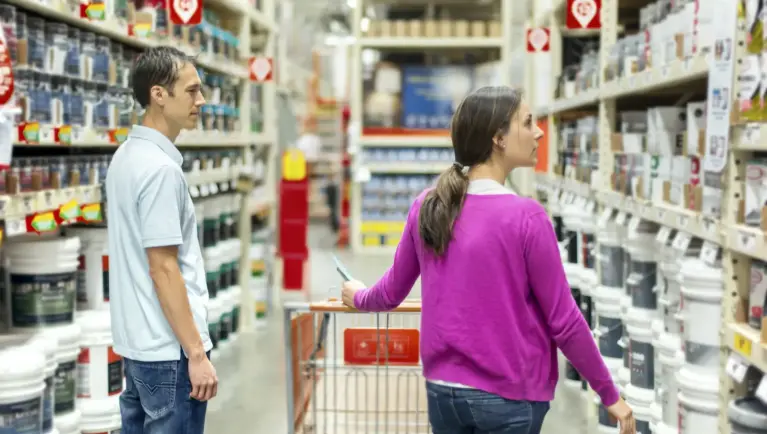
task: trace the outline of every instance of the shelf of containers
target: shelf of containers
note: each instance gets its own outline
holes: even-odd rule
[[[248,60],[253,56],[274,56],[276,44],[275,5],[272,0],[261,0],[258,7],[245,0],[218,0],[205,2],[202,25],[183,28],[170,24],[165,13],[148,6],[138,11],[131,0],[122,9],[110,3],[98,15],[89,15],[65,1],[10,0],[3,5],[2,24],[7,39],[11,38],[17,101],[23,101],[24,113],[18,117],[11,169],[3,173],[0,197],[0,213],[4,226],[4,240],[28,232],[49,232],[76,221],[56,218],[64,209],[80,208],[81,220],[88,210],[95,221],[101,218],[102,184],[111,153],[126,138],[131,125],[139,121],[140,115],[130,101],[129,70],[135,56],[145,48],[162,44],[173,45],[193,55],[203,82],[206,102],[198,129],[183,131],[176,144],[185,156],[185,171],[201,225],[206,219],[202,208],[224,206],[239,223],[239,280],[245,305],[249,306],[251,215],[267,213],[274,204],[275,182],[266,182],[250,196],[235,193],[237,180],[241,172],[274,173],[276,126],[274,111],[276,86],[275,82],[257,83],[249,81]],[[234,200],[222,205],[218,198],[225,192]],[[244,325],[251,323],[251,315],[242,315]],[[50,106],[39,101],[53,101]]]
[[[392,20],[366,15],[368,1],[356,6],[352,20],[355,43],[352,47],[351,63],[350,122],[362,128],[352,128],[350,140],[359,149],[353,149],[350,224],[350,244],[354,251],[392,253],[401,236],[409,207],[416,195],[431,184],[454,160],[448,128],[454,106],[466,93],[479,85],[482,67],[503,71],[510,71],[511,53],[510,36],[512,5],[510,0],[496,0],[482,5],[495,9],[483,19],[463,16],[453,19]],[[431,66],[428,62],[417,66],[408,61],[400,64],[385,60],[393,57],[424,53],[437,66],[438,56],[452,56],[452,65],[461,65],[459,57],[468,51],[492,58],[484,63],[452,67]],[[441,99],[433,107],[418,96],[427,90],[432,94],[441,94]],[[497,73],[491,83],[511,85],[508,74]],[[453,95],[445,87],[442,91],[439,77],[456,89],[464,86]],[[369,57],[376,57],[378,61],[370,62]]]
[[[553,71],[548,101],[537,105],[537,116],[548,121],[548,169],[537,174],[538,197],[545,202],[560,233],[566,271],[606,360],[638,420],[637,432],[707,434],[765,430],[767,418],[767,383],[762,377],[767,367],[767,336],[762,325],[765,305],[765,229],[764,197],[765,161],[764,111],[763,42],[762,2],[639,2],[602,0],[599,47],[588,66],[583,63],[558,84],[562,69],[560,45],[566,2],[557,0],[552,8],[532,14],[530,25],[550,28]],[[610,432],[613,425],[591,391],[586,391],[589,432]],[[610,354],[613,344],[620,346],[623,361]],[[576,253],[569,252],[571,242],[577,244]],[[613,324],[622,325],[622,331],[613,330]]]

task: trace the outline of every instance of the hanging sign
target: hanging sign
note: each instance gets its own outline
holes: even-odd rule
[[[0,31],[0,106],[8,104],[11,100],[14,90],[14,79],[9,49],[4,35]]]
[[[251,81],[260,82],[271,81],[273,74],[273,59],[268,57],[251,57],[249,61],[249,65],[248,67]]]
[[[599,29],[601,25],[600,13],[601,9],[601,0],[567,0],[566,21],[566,27],[569,29]]]
[[[173,24],[178,25],[199,25],[202,21],[202,11],[203,9],[202,0],[169,0],[168,2],[170,19]]]
[[[539,27],[527,29],[527,52],[548,52],[550,49],[550,28]]]

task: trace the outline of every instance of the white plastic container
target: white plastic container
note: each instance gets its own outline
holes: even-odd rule
[[[44,354],[38,347],[26,345],[17,347],[10,347],[0,351],[0,419],[5,427],[11,427],[11,432],[38,433],[42,432],[43,414],[43,395],[45,387],[45,374],[46,362]]]
[[[58,365],[57,357],[58,341],[56,337],[43,331],[34,336],[29,342],[28,345],[43,353],[46,361],[45,372],[45,388],[43,398],[43,433],[48,433],[52,431],[54,426],[55,380],[55,375]]]
[[[206,275],[206,280],[210,298],[216,298],[218,293],[223,288],[220,288],[220,272],[221,264],[220,249],[216,246],[213,247],[205,248],[203,255],[204,257],[204,264]]]
[[[653,310],[657,308],[657,297],[655,290],[657,279],[657,253],[654,232],[637,232],[630,240],[626,247],[631,259],[630,266],[631,272],[626,278],[626,286],[627,292],[632,296],[632,306],[637,308]]]
[[[636,434],[651,434],[650,425],[653,419],[652,409],[651,407],[654,401],[654,391],[636,387],[630,384],[625,387],[625,393],[626,401],[632,409],[636,420]]]
[[[82,415],[80,425],[82,434],[91,434],[118,433],[121,428],[121,419],[119,401],[119,396],[115,396],[101,399],[87,399],[79,400],[78,404]]]
[[[54,422],[55,427],[59,432],[61,434],[80,434],[80,427],[81,415],[79,410],[74,410],[74,411],[60,415],[56,415]]]
[[[599,251],[597,259],[601,266],[599,279],[599,283],[604,286],[622,288],[624,281],[625,281],[623,259],[624,259],[623,247],[619,233],[614,222],[609,222],[606,227],[598,232],[597,237],[599,247]]]
[[[121,394],[123,387],[123,359],[113,351],[113,346],[110,315],[109,311],[101,310],[84,311],[78,318],[78,323],[82,329],[81,350],[79,354],[77,366],[78,372],[77,397],[82,398],[101,399]]]
[[[230,289],[231,293],[231,298],[232,302],[231,306],[232,318],[232,333],[231,338],[235,340],[238,335],[240,330],[241,313],[242,297],[242,290],[239,285],[235,285]]]
[[[652,327],[651,326],[654,312],[642,309],[632,307],[628,311],[626,318],[626,328],[629,335],[630,365],[631,376],[630,383],[636,387],[651,390],[654,388],[654,382],[655,378],[654,367],[655,357],[652,343],[653,337]]]
[[[80,352],[80,341],[82,332],[80,326],[76,324],[69,324],[71,325],[47,328],[46,333],[56,337],[58,343],[56,355],[57,365],[54,382],[55,394],[54,412],[57,418],[60,414],[65,414],[75,410],[77,389],[76,385],[77,369],[77,359]]]
[[[658,360],[662,366],[663,377],[662,386],[656,390],[657,399],[663,408],[663,424],[669,427],[677,427],[679,410],[678,397],[679,388],[678,385],[677,374],[684,364],[684,354],[681,350],[681,341],[679,337],[668,333],[664,333],[658,339],[659,343],[657,350],[659,354]]]
[[[211,353],[211,357],[218,354],[219,347],[220,323],[222,308],[222,301],[218,298],[213,298],[208,300],[208,325],[210,338],[213,344],[213,349]]]
[[[679,370],[677,377],[680,390],[678,396],[680,406],[679,417],[679,434],[718,434],[718,419],[719,409],[718,404],[719,380],[716,373],[701,373],[696,369],[690,369],[690,365],[686,365]]]
[[[19,329],[27,329],[43,326],[69,324],[73,321],[75,306],[78,260],[80,241],[77,237],[10,242],[5,247],[8,264],[9,284],[9,296],[6,300],[11,300],[11,327]]]
[[[767,407],[756,398],[741,398],[730,401],[728,408],[728,415],[731,426],[731,434],[767,434]]]
[[[683,334],[686,364],[695,369],[706,371],[712,370],[718,372],[720,361],[721,302],[723,293],[723,277],[721,268],[709,266],[697,258],[688,258],[683,261],[680,273],[682,282],[681,290],[682,298],[682,306],[679,316],[683,323]]]
[[[219,292],[217,298],[220,304],[219,327],[219,340],[218,338],[219,348],[227,348],[231,342],[230,337],[232,329],[232,303],[231,292],[228,288]]]
[[[81,228],[70,232],[80,238],[82,243],[81,252],[81,261],[79,271],[80,276],[78,284],[78,310],[95,310],[108,308],[109,292],[109,270],[108,237],[106,228]]]
[[[616,358],[621,359],[623,356],[623,349],[621,343],[623,336],[623,325],[620,304],[623,293],[620,288],[611,288],[600,286],[593,291],[594,305],[597,321],[597,326],[593,333],[598,340],[600,352],[605,358]]]

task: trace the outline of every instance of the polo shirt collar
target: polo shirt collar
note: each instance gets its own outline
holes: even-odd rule
[[[516,194],[513,190],[491,179],[478,179],[470,181],[467,192],[468,194],[483,195],[510,194]]]
[[[180,166],[183,162],[183,156],[173,143],[163,134],[156,130],[155,129],[139,125],[133,125],[129,137],[134,137],[140,139],[146,140],[155,144],[156,145]]]

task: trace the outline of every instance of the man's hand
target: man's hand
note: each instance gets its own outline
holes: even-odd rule
[[[342,288],[342,300],[345,305],[351,308],[357,308],[354,304],[354,296],[358,291],[366,289],[366,286],[361,282],[354,280],[344,282]]]
[[[202,357],[190,357],[188,366],[190,379],[192,390],[190,394],[191,398],[204,402],[209,400],[216,396],[217,390],[218,380],[215,369],[207,357],[203,352]]]

